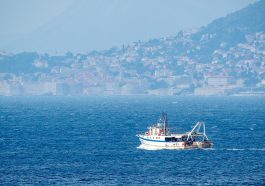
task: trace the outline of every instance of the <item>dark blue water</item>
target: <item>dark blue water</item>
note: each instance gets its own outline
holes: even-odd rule
[[[0,98],[0,184],[6,185],[21,184],[32,184],[85,185],[90,184],[95,185],[125,185],[129,184],[138,185],[146,184],[187,185],[252,185],[260,185],[265,184],[265,97],[259,97],[174,97],[115,97],[59,98],[36,98]],[[188,131],[198,121],[205,121],[206,123],[208,137],[213,140],[215,145],[212,150],[167,150],[151,151],[138,149],[139,142],[135,135],[138,131],[145,131],[147,126],[151,123],[155,123],[162,111],[168,112],[169,124],[180,132]]]

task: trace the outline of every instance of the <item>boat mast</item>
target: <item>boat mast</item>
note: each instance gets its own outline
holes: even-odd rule
[[[164,133],[166,136],[167,130],[168,125],[167,127],[168,124],[167,121],[167,117],[166,113],[164,113],[162,114],[162,118],[164,125]]]

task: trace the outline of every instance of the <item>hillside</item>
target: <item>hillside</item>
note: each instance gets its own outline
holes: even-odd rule
[[[225,95],[248,94],[265,94],[265,1],[260,1],[241,10],[219,19],[196,31],[180,31],[176,36],[154,39],[147,41],[139,41],[126,46],[114,47],[104,51],[94,51],[82,54],[73,54],[69,52],[62,56],[53,56],[46,54],[30,53],[8,54],[4,53],[0,54],[0,95],[79,95],[102,94],[121,94],[125,95],[138,94],[173,95]]]

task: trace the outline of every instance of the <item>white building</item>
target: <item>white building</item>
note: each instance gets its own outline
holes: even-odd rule
[[[229,76],[210,76],[212,77],[207,77],[207,82],[208,86],[218,87],[219,86],[227,86],[231,84],[235,83],[233,78]]]

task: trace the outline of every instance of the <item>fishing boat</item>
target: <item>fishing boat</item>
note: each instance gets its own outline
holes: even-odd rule
[[[163,113],[160,118],[156,124],[149,127],[147,132],[141,133],[136,135],[139,139],[142,145],[146,146],[163,148],[164,149],[183,149],[206,148],[210,148],[213,146],[213,142],[209,140],[206,134],[205,123],[203,122],[197,122],[195,126],[193,127],[191,131],[181,134],[170,132],[169,126],[168,123],[167,114]]]

